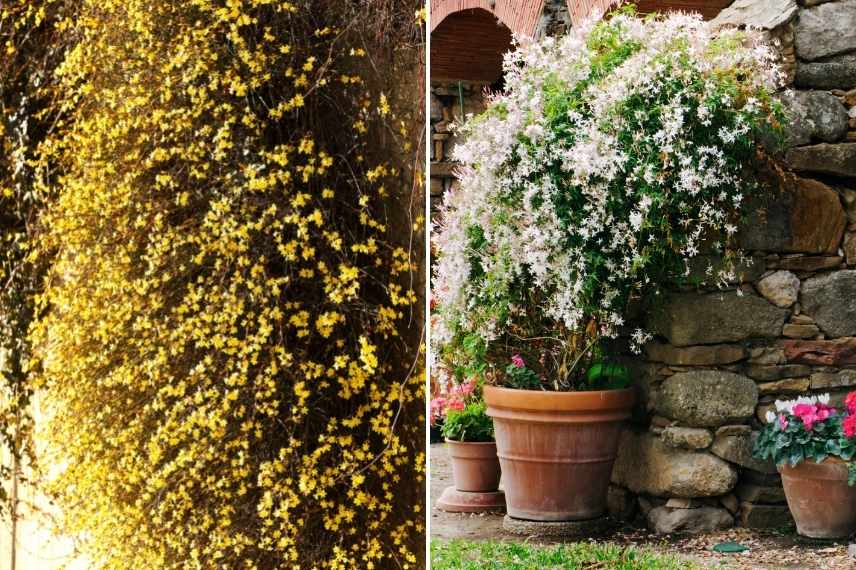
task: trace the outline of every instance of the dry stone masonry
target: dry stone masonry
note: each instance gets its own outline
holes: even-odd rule
[[[830,391],[833,405],[841,405],[845,394],[856,387],[856,0],[737,0],[713,22],[717,25],[750,26],[777,43],[793,90],[780,96],[791,117],[787,126],[787,147],[779,161],[786,167],[777,175],[773,198],[758,206],[740,232],[740,244],[755,260],[727,290],[674,292],[650,318],[649,325],[659,336],[646,347],[645,360],[637,365],[643,401],[631,429],[624,434],[610,492],[610,509],[616,517],[644,519],[655,532],[703,532],[735,525],[776,528],[792,523],[775,465],[752,457],[751,448],[764,417],[776,399]]]
[[[482,84],[461,81],[452,83],[432,83],[430,99],[430,121],[432,141],[431,152],[431,161],[430,196],[432,208],[436,210],[442,202],[442,196],[455,182],[454,172],[455,164],[452,158],[457,139],[455,135],[455,125],[462,123],[468,115],[476,116],[486,108],[485,90],[490,87]]]

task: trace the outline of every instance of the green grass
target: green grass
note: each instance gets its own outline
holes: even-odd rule
[[[453,541],[449,542],[431,541],[432,570],[596,570],[696,570],[702,568],[699,564],[680,557],[656,553],[650,550],[607,543],[576,543],[550,546],[514,543]]]

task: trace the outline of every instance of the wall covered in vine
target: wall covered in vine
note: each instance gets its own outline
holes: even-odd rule
[[[424,16],[417,2],[325,3],[264,0],[168,2],[62,1],[22,2],[8,24],[61,36],[41,82],[52,85],[40,117],[51,121],[32,150],[32,192],[44,202],[24,228],[27,266],[45,272],[31,298],[36,311],[28,330],[33,359],[24,370],[28,387],[43,392],[48,419],[36,427],[36,438],[46,445],[39,463],[64,466],[59,472],[42,472],[42,486],[62,509],[61,531],[82,538],[82,547],[98,568],[415,567],[423,554],[423,399],[420,243],[422,239],[419,98]]]

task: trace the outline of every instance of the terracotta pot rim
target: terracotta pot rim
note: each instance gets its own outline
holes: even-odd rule
[[[845,465],[848,463],[837,456],[829,456],[820,462],[818,462],[813,459],[806,459],[801,461],[795,466],[793,466],[788,462],[777,465],[778,470],[785,468],[790,469],[795,469],[805,464],[812,466],[823,466],[831,464],[840,465]]]
[[[495,446],[496,442],[495,440],[487,442],[474,442],[464,441],[452,440],[447,438],[443,438],[445,443],[458,444],[475,445],[488,446],[492,445]]]
[[[797,476],[800,474],[806,475],[809,473],[827,473],[829,472],[841,475],[842,470],[845,470],[843,477],[846,477],[847,462],[836,456],[830,456],[821,462],[817,462],[813,460],[803,460],[795,466],[792,466],[787,462],[777,466],[778,472],[783,475],[793,474]]]
[[[615,390],[558,392],[537,390],[525,390],[484,385],[484,398],[489,407],[522,410],[542,410],[554,412],[569,411],[602,410],[626,410],[632,407],[635,400],[635,391],[633,387]]]

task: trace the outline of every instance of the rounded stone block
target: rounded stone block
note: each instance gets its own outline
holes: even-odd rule
[[[767,182],[779,191],[770,201],[757,204],[749,213],[747,220],[741,227],[739,238],[740,246],[747,250],[758,250],[774,252],[819,254],[835,254],[839,247],[846,224],[846,215],[837,191],[818,181],[789,175],[776,174]],[[795,153],[803,152],[803,148],[817,148],[813,146],[793,149]],[[816,220],[825,220],[821,225]],[[787,269],[781,262],[780,268]]]
[[[776,465],[770,460],[762,460],[755,458],[752,452],[753,447],[758,435],[758,431],[742,435],[722,435],[717,437],[710,449],[712,453],[732,463],[744,468],[763,473],[772,474],[777,472]]]
[[[795,86],[802,88],[827,89],[848,89],[856,86],[856,56],[849,54],[844,54],[819,61],[811,62],[797,61],[795,77]]]
[[[675,426],[664,427],[661,437],[664,442],[671,447],[687,449],[703,449],[708,447],[713,441],[713,436],[709,430],[698,428],[691,428]]]
[[[711,23],[715,27],[729,26],[746,27],[764,30],[773,30],[792,20],[797,13],[798,8],[795,0],[737,0],[729,6],[723,9]]]
[[[785,357],[788,361],[821,366],[845,366],[856,365],[856,338],[849,337],[831,340],[787,340],[782,343]]]
[[[758,290],[768,301],[777,306],[782,308],[789,307],[797,301],[800,285],[800,281],[794,274],[789,271],[780,270],[774,272],[760,280],[756,286]]]
[[[790,146],[806,145],[817,139],[824,142],[836,142],[844,138],[848,129],[848,116],[846,108],[838,98],[826,91],[786,91],[780,97],[789,120],[785,126],[786,138]]]
[[[801,298],[801,303],[803,311],[812,317],[821,330],[831,337],[843,337],[856,336],[856,284],[856,270],[847,270],[834,272],[809,279],[803,283]]]
[[[648,520],[649,528],[659,534],[669,534],[677,532],[692,533],[710,532],[730,528],[734,523],[734,519],[727,509],[714,507],[682,508],[677,509],[663,506],[652,509],[648,514]]]
[[[795,28],[795,47],[797,55],[801,60],[812,61],[851,51],[856,43],[856,0],[841,0],[836,2],[825,3],[801,10]]]
[[[756,383],[745,376],[720,370],[695,370],[676,374],[666,379],[662,384],[657,402],[657,411],[662,415],[678,421],[683,425],[694,427],[715,427],[732,423],[738,423],[754,414],[759,395]]]
[[[691,451],[669,447],[659,438],[648,432],[638,433],[626,430],[621,439],[618,458],[614,467],[612,477],[613,482],[634,492],[663,497],[681,497],[692,498],[721,496],[730,492],[737,482],[737,469],[727,462],[707,452]]]
[[[645,351],[648,359],[657,362],[662,362],[666,364],[684,366],[700,366],[730,364],[744,359],[747,355],[746,349],[739,345],[716,345],[679,347],[653,342],[646,344]]]

